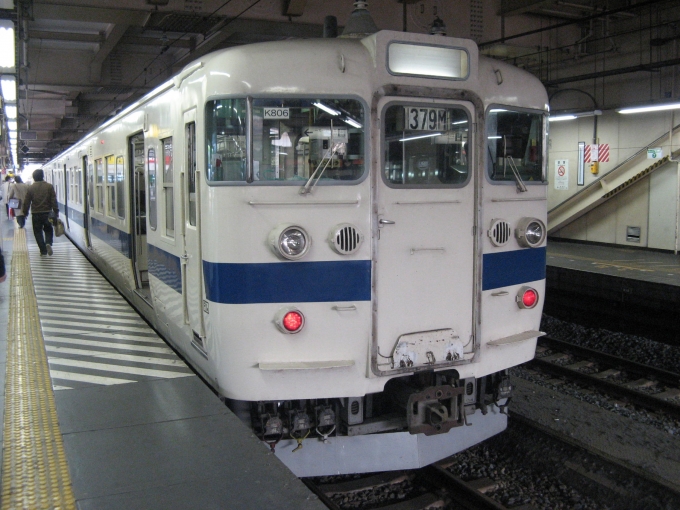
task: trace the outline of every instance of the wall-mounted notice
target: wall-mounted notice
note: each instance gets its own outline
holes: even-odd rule
[[[555,173],[554,186],[556,190],[568,190],[568,160],[555,160]]]
[[[647,159],[660,159],[663,157],[662,154],[662,148],[658,147],[660,148],[648,148],[647,151]]]

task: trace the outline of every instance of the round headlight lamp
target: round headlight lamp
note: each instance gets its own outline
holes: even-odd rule
[[[269,243],[274,253],[283,258],[289,260],[296,260],[302,258],[307,252],[311,244],[311,239],[305,230],[301,227],[294,225],[281,225],[273,230],[269,236]]]
[[[522,246],[532,248],[540,246],[546,238],[546,228],[544,223],[540,220],[536,218],[522,218],[515,230],[515,236],[518,242]]]

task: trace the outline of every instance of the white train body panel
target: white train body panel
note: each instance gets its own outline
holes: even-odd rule
[[[545,164],[547,94],[539,82],[525,72],[480,56],[473,41],[393,32],[380,32],[368,38],[267,43],[219,51],[204,57],[45,166],[48,181],[55,183],[69,237],[243,418],[268,443],[278,442],[277,453],[296,473],[305,475],[412,467],[454,453],[505,428],[505,415],[499,412],[510,393],[503,370],[533,358],[544,296],[546,195]],[[286,259],[274,245],[288,225],[301,230],[308,247],[298,259]],[[457,57],[456,77],[428,76],[411,52],[425,49],[446,66]],[[326,441],[290,456],[299,431],[324,435],[321,411],[334,427]],[[304,326],[292,335],[281,327],[281,317],[288,310],[303,314]],[[401,450],[400,460],[378,455],[369,463],[354,457],[367,448]],[[345,253],[329,240],[337,225],[345,225],[352,236]],[[428,388],[453,389],[455,396],[429,402],[423,395]],[[392,399],[411,409],[402,420],[388,418]],[[538,297],[538,305],[522,306],[522,293],[529,287]],[[489,234],[499,220],[505,230],[500,239]],[[412,73],[397,65],[407,65],[418,64],[422,70]],[[544,232],[530,237],[538,221]],[[469,417],[476,426],[459,428]],[[293,231],[292,246],[301,238]]]

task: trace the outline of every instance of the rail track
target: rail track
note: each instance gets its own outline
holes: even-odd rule
[[[564,377],[621,399],[649,410],[657,412],[661,411],[672,417],[680,418],[680,375],[650,366],[641,364],[594,350],[578,346],[548,337],[542,337],[539,342],[535,359],[530,362],[529,366],[559,377]]]
[[[487,478],[465,481],[446,470],[447,462],[435,464],[416,470],[395,472],[384,472],[351,480],[325,484],[316,482],[311,477],[302,480],[331,510],[343,510],[349,508],[378,508],[382,510],[428,510],[432,509],[473,510],[505,510],[506,507],[484,494],[488,490],[496,487],[496,483]],[[530,506],[523,509],[529,510]]]

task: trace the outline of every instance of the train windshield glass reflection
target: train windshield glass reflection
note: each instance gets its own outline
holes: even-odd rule
[[[253,182],[306,182],[313,175],[321,181],[355,181],[364,175],[364,107],[359,101],[351,99],[325,99],[321,98],[291,99],[279,99],[270,98],[253,100],[252,117]],[[208,102],[206,110],[206,128],[208,155],[208,181],[246,181],[247,175],[246,153],[247,119],[246,103],[244,99],[228,99]]]
[[[498,108],[489,111],[486,122],[487,130],[487,152],[488,160],[487,165],[489,177],[494,181],[506,181],[515,182],[514,170],[516,170],[523,181],[534,181],[543,182],[543,114],[514,111]]]
[[[469,119],[466,111],[460,108],[436,108],[419,105],[392,105],[387,108],[385,115],[385,161],[384,178],[389,185],[419,187],[464,186],[468,181],[469,176],[468,145]]]
[[[352,99],[311,99],[255,99],[253,106],[253,172],[255,181],[307,181],[315,172],[320,181],[352,181],[362,177],[364,170],[364,109],[360,102]]]

